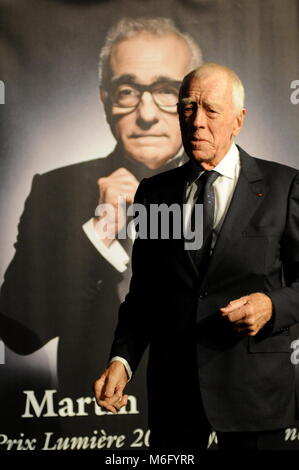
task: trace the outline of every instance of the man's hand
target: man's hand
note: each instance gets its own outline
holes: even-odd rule
[[[246,334],[250,336],[256,335],[260,330],[272,317],[273,308],[271,299],[266,295],[262,293],[254,293],[229,302],[227,306],[220,309],[223,317],[226,317],[232,324],[232,325],[238,334]]]
[[[105,214],[105,222],[106,226],[105,230],[110,236],[106,238],[101,237],[103,242],[108,246],[111,244],[115,236],[119,233],[126,223],[126,217],[123,207],[119,207],[121,201],[131,204],[133,203],[136,191],[139,183],[135,176],[126,169],[124,168],[119,168],[108,176],[99,178],[97,183],[98,185],[100,194],[99,205],[104,204],[109,204],[113,210]],[[100,222],[101,217],[94,218],[94,223],[96,230],[98,222]]]
[[[123,395],[123,391],[128,381],[128,376],[125,367],[122,362],[116,360],[110,364],[99,378],[93,383],[93,388],[96,400],[98,405],[115,414],[118,410],[127,404],[128,399],[128,395]]]

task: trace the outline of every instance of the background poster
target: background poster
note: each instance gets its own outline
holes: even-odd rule
[[[298,168],[299,104],[299,2],[295,0],[177,0],[150,1],[92,0],[0,0],[1,37],[0,42],[1,117],[0,204],[1,236],[0,267],[1,284],[13,256],[19,221],[34,175],[98,158],[105,159],[115,146],[115,140],[107,123],[103,106],[99,98],[98,71],[98,56],[109,28],[124,17],[145,17],[160,16],[172,19],[180,30],[190,33],[202,50],[205,61],[222,63],[234,69],[240,76],[245,86],[248,112],[245,126],[237,142],[251,155],[283,163]],[[146,412],[145,357],[134,380],[128,387],[130,398],[129,406],[120,414],[113,416],[95,407],[90,383],[81,383],[85,363],[69,360],[67,373],[73,380],[73,391],[61,390],[57,375],[59,359],[64,353],[64,333],[47,337],[37,337],[33,326],[7,320],[6,315],[0,315],[0,337],[6,340],[0,343],[0,449],[7,450],[16,448],[9,440],[30,438],[32,448],[39,449],[101,448],[142,448],[147,446],[148,434]],[[113,288],[105,292],[107,304],[116,305],[103,315],[101,329],[94,329],[91,318],[80,319],[80,324],[68,318],[66,323],[61,315],[61,325],[68,331],[67,341],[74,346],[78,343],[87,357],[93,341],[102,344],[97,373],[101,372],[107,358],[117,315],[117,307],[121,277],[116,276]],[[299,429],[294,428],[282,433],[279,445],[283,448],[298,448]],[[50,230],[56,212],[51,208],[33,223],[33,231]],[[97,204],[97,179],[102,175],[95,172],[90,191],[94,191],[94,208]],[[71,223],[78,209],[70,204],[69,220],[60,220],[61,226]],[[68,297],[76,309],[76,284]],[[42,300],[36,322],[44,323]],[[29,352],[24,338],[30,337],[35,345]],[[86,207],[86,220],[93,216],[92,210]],[[79,265],[81,276],[90,275]],[[84,437],[84,441],[70,441],[79,436]],[[52,242],[59,245],[59,234]],[[72,259],[69,270],[77,263]],[[78,244],[78,264],[81,259]],[[44,247],[46,261],[48,247]],[[43,300],[48,303],[46,291]],[[83,204],[86,195],[81,193]]]

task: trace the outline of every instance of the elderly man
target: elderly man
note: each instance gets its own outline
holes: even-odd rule
[[[127,401],[123,391],[131,372],[115,356],[125,359],[134,373],[146,345],[150,345],[148,370],[149,418],[152,431],[152,446],[156,448],[205,448],[211,426],[216,430],[220,449],[247,449],[274,448],[274,441],[280,429],[292,424],[296,417],[294,367],[290,359],[289,328],[299,322],[299,179],[297,170],[280,164],[253,158],[234,144],[234,138],[242,130],[245,114],[243,85],[233,70],[217,64],[205,64],[186,76],[181,87],[178,107],[183,143],[190,161],[181,167],[142,181],[136,194],[136,202],[150,209],[151,204],[203,204],[203,224],[195,228],[203,231],[203,244],[195,250],[187,249],[183,238],[155,239],[137,237],[133,250],[133,275],[128,295],[121,306],[111,354],[112,361],[94,385],[98,403],[115,413]]]
[[[6,273],[1,292],[1,311],[6,327],[1,329],[1,335],[9,347],[21,354],[27,354],[38,349],[53,337],[59,337],[58,356],[59,391],[61,395],[76,398],[90,395],[90,383],[97,374],[100,360],[104,364],[109,351],[107,340],[114,330],[116,320],[114,316],[119,304],[119,298],[128,276],[129,246],[123,247],[119,241],[99,237],[96,227],[99,217],[93,217],[99,203],[112,203],[117,211],[118,197],[123,194],[128,202],[132,201],[140,179],[180,164],[184,158],[176,107],[180,82],[185,74],[201,62],[201,50],[189,35],[179,31],[168,18],[142,19],[123,19],[109,31],[100,55],[100,92],[108,122],[117,142],[115,150],[106,158],[87,161],[36,176],[20,222],[16,253]],[[7,318],[13,322],[11,328],[7,327]],[[114,227],[116,235],[122,227]]]

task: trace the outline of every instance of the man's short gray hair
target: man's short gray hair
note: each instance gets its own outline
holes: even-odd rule
[[[218,71],[226,74],[231,82],[232,86],[232,100],[235,110],[237,114],[244,108],[245,96],[245,92],[243,84],[241,80],[237,74],[230,68],[226,66],[220,64],[214,63],[204,63],[192,71],[184,77],[181,87],[180,92],[180,98],[184,92],[186,86],[193,77],[198,78],[208,74],[209,72]]]
[[[105,43],[100,52],[99,69],[99,78],[100,84],[104,89],[107,85],[111,77],[110,62],[110,58],[112,47],[116,44],[142,33],[146,33],[161,37],[172,34],[183,40],[189,49],[191,54],[190,69],[191,70],[202,64],[203,59],[201,49],[192,37],[188,33],[184,33],[179,30],[171,19],[162,17],[146,18],[140,17],[142,18],[123,18],[107,32]]]

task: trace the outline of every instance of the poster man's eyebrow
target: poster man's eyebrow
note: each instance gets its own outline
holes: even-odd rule
[[[111,82],[113,85],[124,84],[124,83],[131,84],[140,84],[140,82],[136,76],[137,75],[131,74],[124,74],[122,75],[116,76],[112,78]],[[171,83],[175,82],[177,83],[181,83],[181,81],[176,79],[172,77],[161,75],[162,76],[157,76],[153,77],[153,80],[148,84],[163,83],[167,82]]]
[[[131,83],[136,83],[136,76],[132,74],[125,74],[123,75],[119,75],[112,78],[111,83],[114,84]]]

